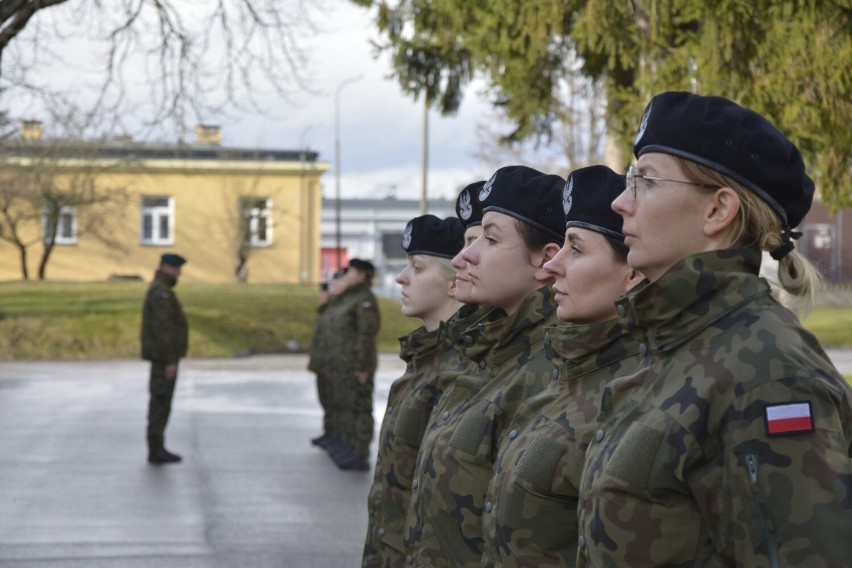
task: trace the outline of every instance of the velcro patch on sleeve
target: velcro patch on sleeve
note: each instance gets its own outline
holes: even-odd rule
[[[813,432],[814,426],[810,401],[805,401],[786,403],[765,406],[765,415],[766,431],[769,436],[789,435]]]

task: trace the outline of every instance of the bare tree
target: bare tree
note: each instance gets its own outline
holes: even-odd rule
[[[31,81],[34,72],[52,63],[82,70],[93,62],[74,61],[65,50],[70,41],[84,38],[103,50],[95,62],[99,85],[95,112],[121,117],[121,108],[143,102],[152,107],[149,126],[172,120],[183,128],[193,122],[201,122],[227,107],[264,111],[256,96],[269,91],[288,101],[295,92],[309,88],[304,71],[308,60],[300,40],[314,30],[311,14],[323,9],[318,3],[289,0],[0,0],[0,56],[3,78],[11,87],[21,87],[52,102],[71,88],[52,89]]]
[[[474,156],[493,171],[500,167],[512,164],[524,164],[548,173],[567,175],[571,170],[590,165],[606,163],[605,93],[603,85],[576,72],[566,72],[558,88],[559,98],[554,122],[548,129],[548,134],[522,141],[508,140],[499,133],[506,131],[510,121],[500,115],[495,116],[493,124],[479,124],[476,131],[481,146]],[[580,64],[575,59],[566,61],[565,66],[576,67]]]
[[[125,207],[129,199],[129,194],[124,187],[105,184],[102,175],[117,165],[115,159],[108,162],[98,158],[102,142],[82,142],[76,139],[63,137],[46,140],[6,140],[0,148],[0,166],[2,173],[0,180],[0,238],[12,244],[19,251],[22,279],[29,279],[28,262],[28,250],[41,241],[42,249],[38,267],[38,279],[45,279],[49,261],[60,236],[60,228],[73,227],[73,237],[77,239],[87,236],[114,250],[124,250],[120,240],[114,237],[119,212]]]

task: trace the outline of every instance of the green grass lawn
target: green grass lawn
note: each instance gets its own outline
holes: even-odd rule
[[[0,282],[0,359],[138,358],[142,303],[147,289],[147,282],[64,283],[44,282]],[[316,287],[309,286],[215,284],[195,284],[181,283],[175,288],[190,323],[190,357],[225,357],[248,352],[282,352],[295,342],[302,351],[309,343],[317,307]],[[398,302],[379,298],[382,325],[379,340],[379,350],[398,351],[397,338],[416,328],[420,322],[401,316]]]
[[[49,282],[0,282],[0,359],[45,359],[134,358],[139,356],[139,332],[142,304],[148,283],[137,282],[63,283]],[[288,351],[288,343],[296,342],[299,350],[304,350],[309,342],[317,306],[317,295],[315,286],[236,284],[198,284],[180,283],[176,289],[190,323],[190,357],[226,357],[241,353]],[[804,322],[826,347],[852,347],[852,306],[815,309]],[[379,298],[382,323],[379,339],[379,350],[386,352],[397,352],[397,338],[419,326],[419,321],[403,317],[397,301]]]

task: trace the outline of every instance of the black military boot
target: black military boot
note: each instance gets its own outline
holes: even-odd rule
[[[172,463],[176,463],[182,461],[181,456],[172,453],[163,448],[149,449],[148,461],[150,464],[157,465]]]

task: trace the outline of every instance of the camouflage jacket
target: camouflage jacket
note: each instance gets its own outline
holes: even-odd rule
[[[400,356],[407,364],[406,373],[394,382],[390,389],[385,415],[380,430],[373,483],[368,498],[369,520],[362,565],[366,567],[387,567],[405,565],[405,554],[403,540],[405,517],[408,506],[415,463],[422,436],[438,393],[438,380],[444,371],[456,369],[460,362],[459,353],[449,344],[441,339],[439,329],[429,333],[422,327],[400,340]]]
[[[637,341],[623,330],[615,319],[603,323],[577,326],[562,324],[548,328],[545,334],[545,351],[558,370],[560,380],[552,382],[545,391],[529,399],[520,406],[498,451],[486,500],[492,504],[492,511],[483,515],[484,551],[482,565],[510,567],[530,566],[547,567],[575,566],[577,550],[577,502],[586,449],[598,427],[598,416],[604,387],[613,377],[633,371],[639,362]]]
[[[475,372],[461,374],[444,394],[424,436],[415,473],[415,483],[406,524],[406,542],[416,566],[479,566],[483,549],[481,514],[490,510],[484,501],[497,448],[507,433],[507,427],[520,403],[543,390],[552,379],[555,368],[544,354],[544,327],[556,322],[555,305],[549,287],[543,287],[528,296],[512,316],[495,318],[502,310],[492,310],[485,322],[478,324],[479,340],[465,349],[466,357],[476,364]]]
[[[618,301],[619,321],[638,338],[643,359],[636,373],[612,380],[604,393],[601,428],[589,446],[582,484],[579,521],[578,566],[776,566],[841,567],[852,561],[852,404],[852,390],[839,375],[814,337],[801,327],[796,317],[772,298],[768,284],[757,276],[761,255],[753,249],[737,249],[698,254],[679,261],[656,282],[643,284]]]
[[[181,305],[173,291],[176,282],[175,278],[158,270],[148,289],[143,308],[141,331],[141,350],[142,358],[149,361],[161,363],[175,363],[186,355],[188,347],[188,324]]]
[[[378,305],[368,283],[362,283],[345,290],[330,304],[323,314],[328,316],[327,325],[331,332],[328,338],[327,348],[330,355],[329,367],[335,373],[345,374],[362,371],[375,372],[377,365],[377,351],[376,338],[379,330],[380,320]]]
[[[314,373],[321,374],[328,372],[333,367],[333,353],[330,346],[331,339],[334,335],[334,330],[329,324],[329,308],[334,301],[334,298],[330,298],[327,303],[323,304],[318,307],[318,314],[315,321],[310,345],[308,351],[309,360],[308,365],[308,369]]]

